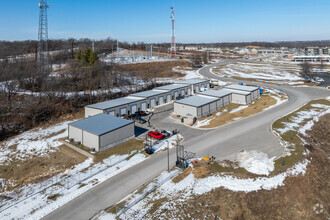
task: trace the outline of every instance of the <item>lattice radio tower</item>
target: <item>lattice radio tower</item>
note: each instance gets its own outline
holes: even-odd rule
[[[48,7],[49,9],[49,4],[47,4],[47,0],[40,0],[40,3],[38,3],[38,7],[40,8],[39,17],[38,42],[38,56],[37,63],[38,73],[41,74],[49,74],[48,55],[48,28],[47,11]]]
[[[175,35],[175,24],[174,11],[174,7],[171,7],[172,12],[171,15],[172,28],[171,35],[171,47],[170,51],[171,53],[171,57],[176,58],[176,50]]]

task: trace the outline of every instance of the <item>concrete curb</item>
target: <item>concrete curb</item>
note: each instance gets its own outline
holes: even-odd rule
[[[60,142],[70,148],[83,155],[90,158],[94,159],[95,157],[95,156],[75,146],[65,141],[60,141]]]

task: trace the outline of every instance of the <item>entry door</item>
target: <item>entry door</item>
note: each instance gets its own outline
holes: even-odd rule
[[[144,102],[142,103],[141,104],[141,109],[142,111],[146,111],[147,107],[146,108],[146,103]]]
[[[181,97],[183,97],[185,93],[185,90],[181,90]]]
[[[153,108],[155,105],[155,99],[154,98],[150,100],[150,108]]]
[[[126,107],[122,108],[120,110],[120,116],[126,114]]]
[[[164,104],[164,100],[163,96],[160,96],[158,102],[159,100],[159,105]]]
[[[178,92],[176,90],[174,93],[174,98],[175,100],[178,96]]]
[[[166,97],[166,102],[170,102],[171,100],[171,95],[169,93]]]
[[[131,108],[131,114],[135,114],[135,113],[137,110],[137,105],[132,105]]]

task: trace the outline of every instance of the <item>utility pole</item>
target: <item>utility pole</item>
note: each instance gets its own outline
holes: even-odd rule
[[[95,50],[94,45],[94,39],[92,42],[92,51],[95,52],[95,51],[94,48]]]
[[[168,170],[166,171],[170,172],[169,163],[169,141],[168,140],[164,140],[167,142],[167,149],[168,163]]]
[[[175,24],[174,12],[174,8],[172,5],[171,10],[172,10],[171,17],[172,26],[171,37],[171,50],[170,48],[171,56],[172,58],[176,58],[176,50],[175,35],[175,26],[174,22]]]
[[[74,41],[72,41],[72,46],[71,50],[73,51],[71,51],[72,55],[71,53],[72,57],[72,61],[74,58]]]
[[[48,7],[49,9],[49,4],[47,4],[47,0],[40,0],[40,2],[38,5],[39,9],[40,8],[39,14],[39,18],[38,39],[38,58],[37,60],[38,74],[42,74],[47,75],[49,74],[48,51],[48,28],[47,11]]]

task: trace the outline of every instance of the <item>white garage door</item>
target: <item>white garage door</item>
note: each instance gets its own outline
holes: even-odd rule
[[[150,108],[153,108],[155,105],[155,99],[154,98],[150,100]]]
[[[115,116],[115,111],[109,111],[108,114],[114,116]]]
[[[176,90],[174,93],[174,98],[175,100],[178,96],[178,92]]]
[[[196,92],[201,92],[199,91],[199,87],[198,84],[195,88],[195,92],[198,93]]]
[[[181,96],[182,98],[185,94],[185,90],[181,90]]]
[[[131,114],[135,114],[135,113],[137,110],[137,105],[132,105],[131,108],[130,112],[131,110]]]
[[[162,96],[160,96],[158,101],[159,103],[158,104],[160,105],[164,104],[164,97]]]
[[[126,114],[126,107],[122,108],[120,110],[120,115],[122,115]]]
[[[147,107],[145,102],[141,103],[141,111],[146,111]]]
[[[187,93],[190,97],[191,94],[191,90],[192,89],[188,88]]]
[[[171,95],[169,93],[166,97],[166,102],[170,102],[171,100]]]

